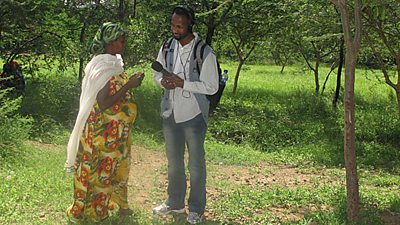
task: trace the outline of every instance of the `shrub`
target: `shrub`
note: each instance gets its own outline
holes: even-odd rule
[[[10,89],[2,89],[0,92],[0,149],[4,150],[0,152],[0,156],[4,157],[7,153],[6,149],[11,149],[21,145],[21,143],[28,138],[31,129],[32,121],[31,117],[26,117],[22,116],[17,113],[22,101],[22,97],[14,99],[8,97],[8,93],[12,90]]]
[[[40,142],[64,144],[67,142],[67,138],[72,128],[79,109],[79,102],[80,84],[77,78],[73,76],[57,76],[50,71],[50,75],[39,77],[37,79],[28,81],[25,97],[22,102],[22,106],[20,110],[21,114],[31,116],[34,120],[32,131],[29,137]]]

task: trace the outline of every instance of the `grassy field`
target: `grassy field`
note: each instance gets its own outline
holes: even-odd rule
[[[313,75],[299,67],[288,67],[281,75],[279,66],[245,66],[240,78],[237,96],[231,94],[234,77],[234,65],[223,63],[223,68],[229,69],[230,77],[219,110],[211,117],[207,136],[208,184],[207,224],[345,224],[346,197],[343,152],[343,107],[341,102],[335,110],[331,104],[336,76],[331,77],[323,94],[315,95]],[[72,180],[62,172],[67,139],[76,110],[76,102],[78,90],[75,79],[66,75],[61,78],[49,75],[46,79],[31,82],[20,112],[33,116],[35,121],[30,140],[18,149],[5,149],[0,156],[0,176],[3,181],[0,185],[0,224],[67,224],[64,211],[72,199]],[[381,81],[379,72],[360,70],[356,74],[356,124],[358,164],[360,179],[361,210],[359,224],[400,224],[400,145],[397,138],[400,134],[400,125],[394,93]],[[179,224],[179,218],[153,218],[150,209],[165,197],[165,173],[166,169],[160,123],[158,115],[160,91],[154,87],[148,67],[143,67],[147,76],[143,84],[136,92],[135,98],[139,106],[139,114],[135,126],[134,142],[137,158],[131,173],[130,198],[131,205],[135,212],[134,216],[126,218],[111,217],[105,224]],[[137,199],[136,193],[144,194],[141,199]],[[325,74],[327,69],[323,68],[321,74]],[[143,170],[143,175],[134,171]]]

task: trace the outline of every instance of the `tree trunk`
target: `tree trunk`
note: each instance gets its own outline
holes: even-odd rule
[[[207,27],[207,31],[206,42],[210,47],[212,43],[212,39],[214,35],[215,29],[216,28],[215,25],[215,21],[214,14],[213,16],[212,14],[208,16]]]
[[[79,76],[78,78],[80,83],[82,82],[83,76],[83,67],[84,59],[81,57],[80,56],[79,63]]]
[[[318,95],[319,93],[320,86],[319,83],[319,58],[317,57],[316,61],[315,70],[313,70],[314,72],[315,88],[315,94]]]
[[[282,74],[285,68],[286,64],[283,64],[281,67],[280,73]]]
[[[399,114],[400,116],[400,52],[395,56],[395,60],[397,71],[397,82],[396,89],[397,101],[397,105]]]
[[[335,66],[336,62],[332,63],[332,64],[330,68],[330,70],[327,75],[323,84],[321,93],[323,96],[324,92],[324,91],[326,87],[326,85],[329,79],[330,75],[335,68]]]
[[[79,58],[80,63],[79,66],[79,73],[78,77],[80,83],[81,82],[83,77],[83,62],[84,60],[81,55]],[[80,42],[81,46],[84,46],[84,36],[87,24],[85,23],[83,23],[83,25],[81,29],[80,36]]]
[[[354,0],[354,21],[351,21],[349,10],[350,7],[347,0],[331,0],[339,10],[341,15],[341,21],[346,49],[345,60],[345,80],[344,103],[344,155],[346,171],[347,203],[347,218],[349,223],[353,224],[357,223],[359,211],[359,189],[357,169],[356,158],[355,129],[355,105],[354,94],[355,72],[357,61],[358,52],[361,44],[361,32],[362,28],[361,17],[361,0]],[[354,27],[351,27],[352,22],[354,22]]]
[[[119,0],[118,13],[119,20],[122,24],[124,22],[125,18],[126,11],[125,2],[124,0]]]
[[[336,88],[334,98],[332,103],[335,108],[336,108],[339,97],[341,84],[341,77],[344,60],[344,40],[342,37],[341,41],[340,50],[339,59],[338,70],[336,84]]]
[[[353,222],[357,221],[359,209],[359,188],[357,171],[356,158],[355,131],[355,109],[354,92],[355,72],[355,68],[356,62],[353,55],[349,50],[346,54],[345,76],[344,111],[344,152],[346,172],[347,196],[347,216],[349,221]]]
[[[232,90],[233,95],[236,95],[238,83],[239,77],[240,72],[242,67],[244,63],[244,61],[242,60],[240,60],[239,63],[236,73],[234,82],[233,91]]]
[[[397,102],[397,106],[399,114],[400,114],[400,89],[398,88],[394,91],[396,91]]]

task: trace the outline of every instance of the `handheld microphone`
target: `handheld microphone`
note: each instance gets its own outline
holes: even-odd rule
[[[167,76],[171,76],[171,73],[164,69],[162,65],[158,61],[154,61],[151,65],[151,68],[156,71],[159,72],[160,72],[164,75]]]

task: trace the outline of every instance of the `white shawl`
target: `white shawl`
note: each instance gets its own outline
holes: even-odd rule
[[[101,54],[92,58],[85,68],[85,77],[83,78],[81,91],[79,111],[76,121],[67,146],[67,160],[65,164],[65,168],[68,173],[74,172],[74,165],[75,163],[79,145],[80,137],[82,135],[83,129],[88,118],[91,110],[96,101],[97,94],[107,83],[110,79],[112,77],[123,73],[123,61],[121,55]]]

